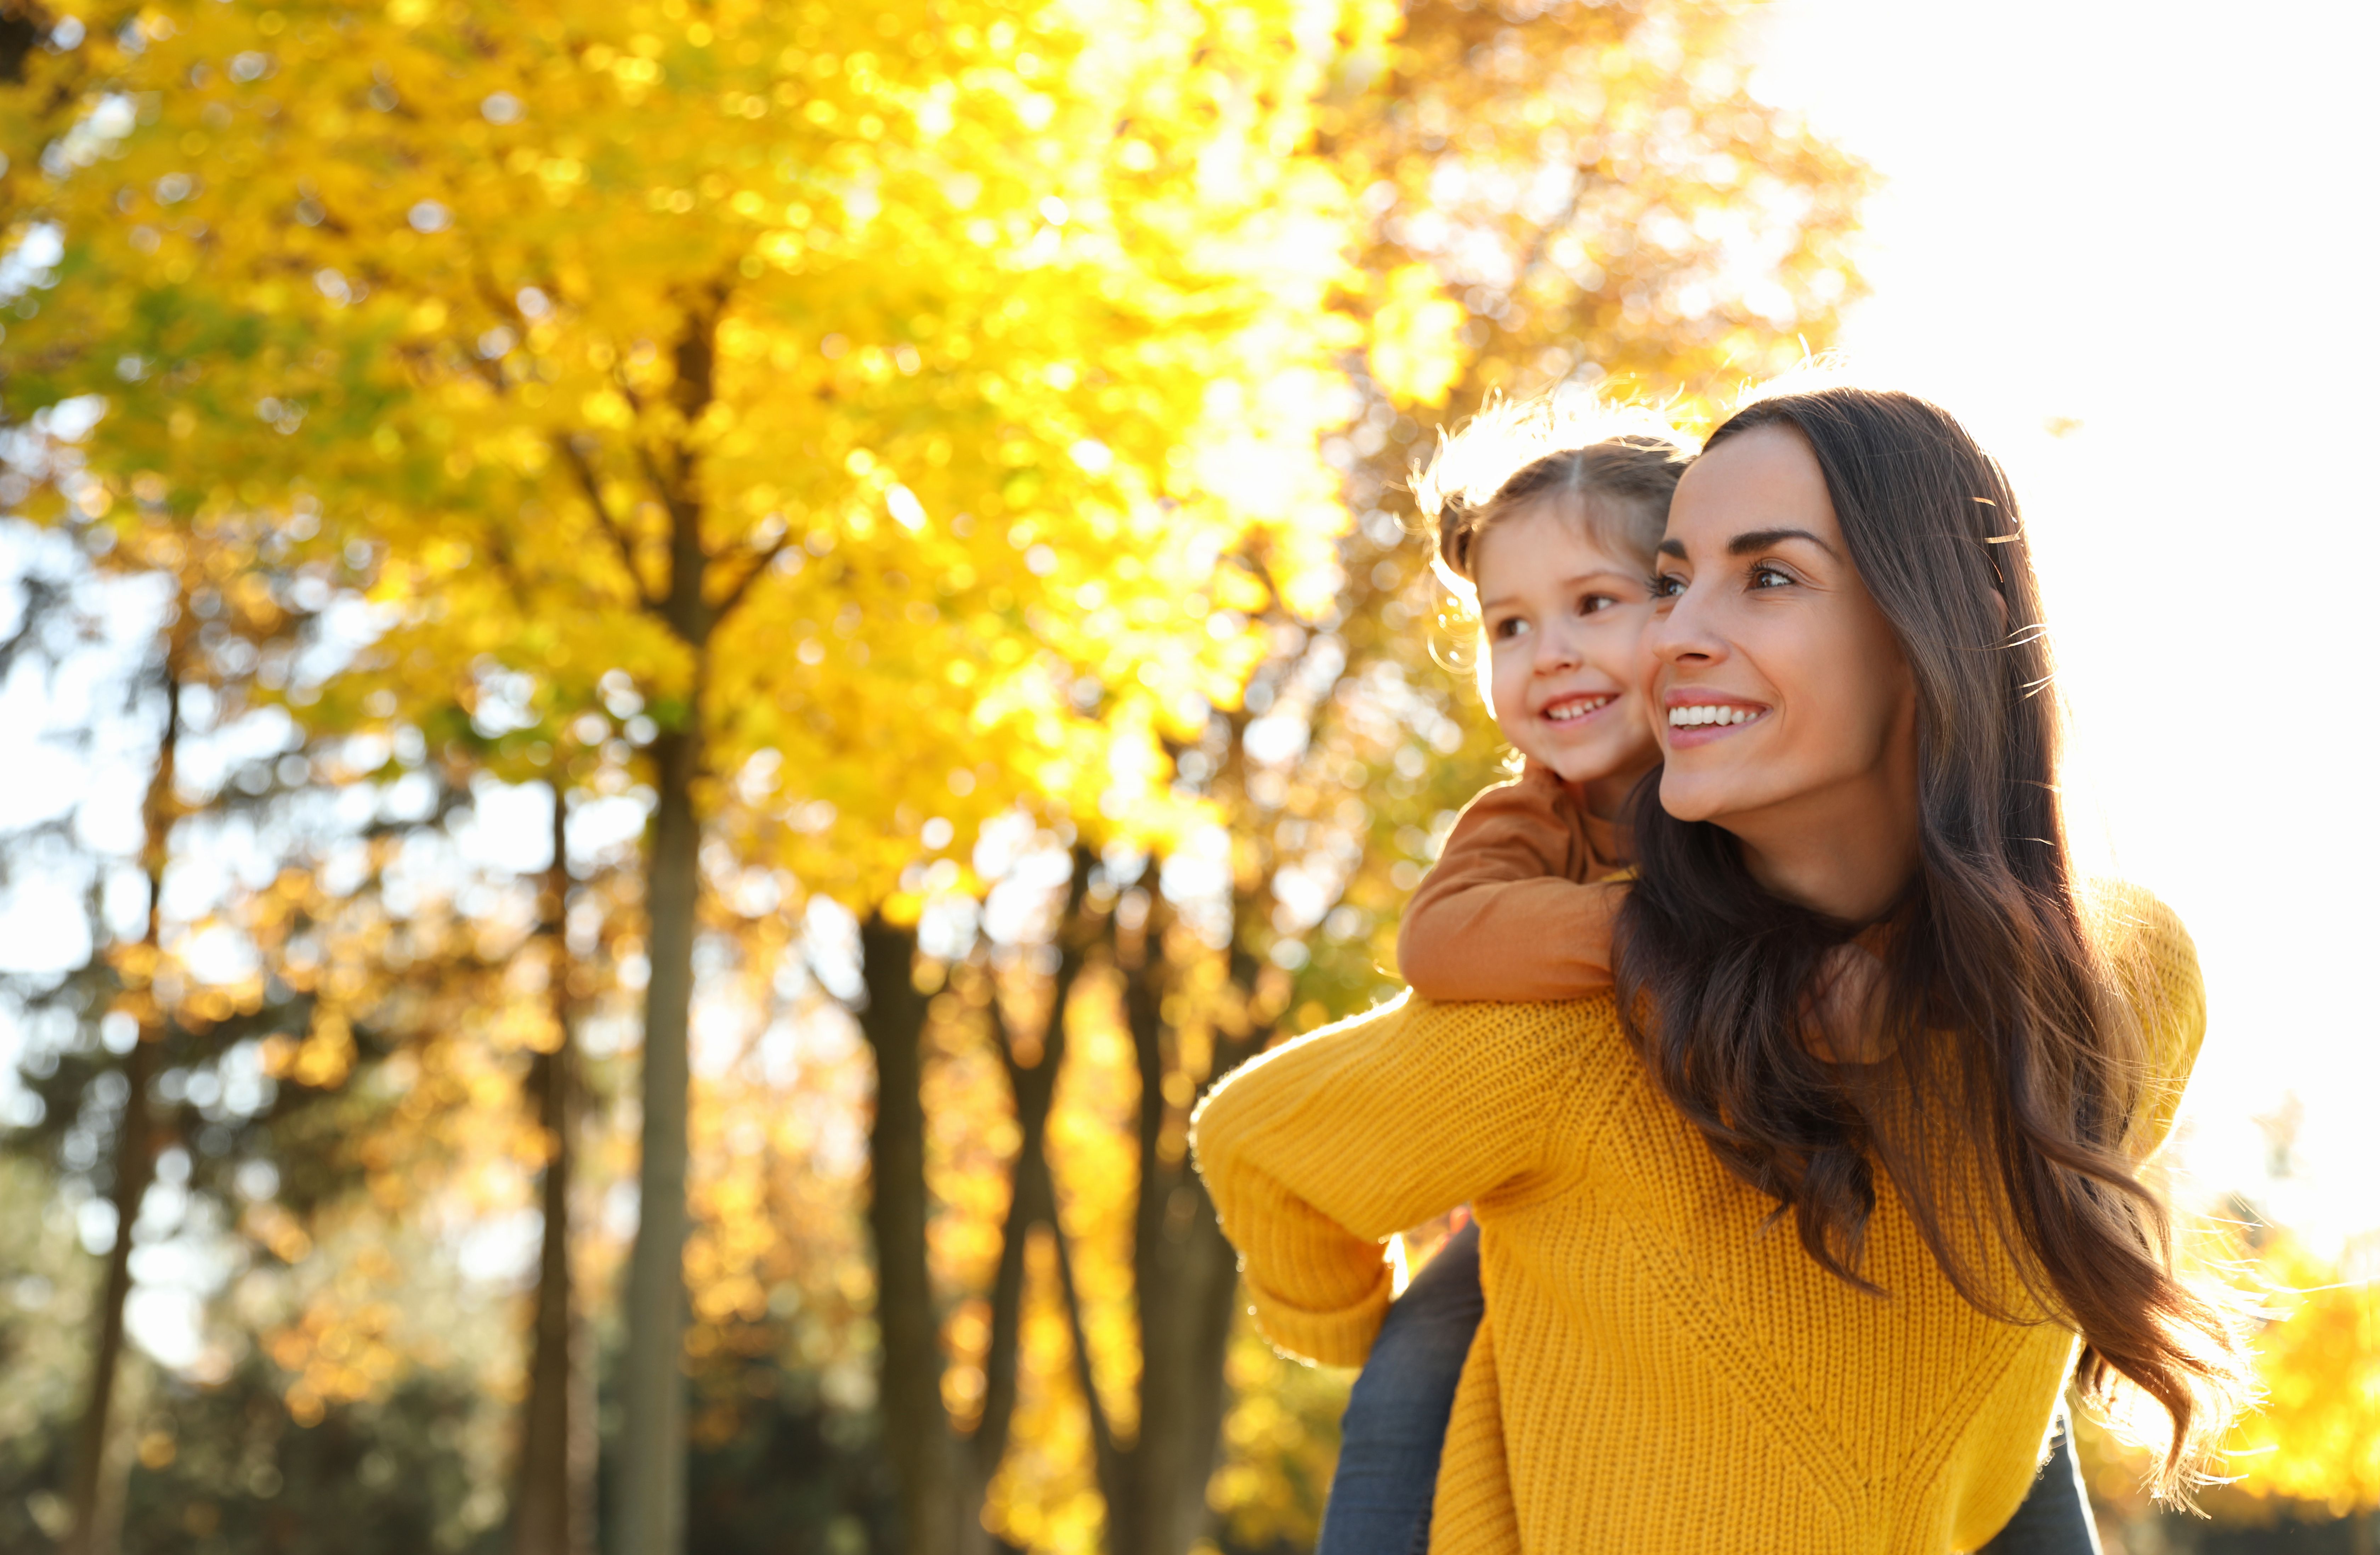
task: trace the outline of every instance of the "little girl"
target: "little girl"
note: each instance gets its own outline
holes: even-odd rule
[[[1659,759],[1633,663],[1638,636],[1649,613],[1648,581],[1673,490],[1691,456],[1675,434],[1649,415],[1540,402],[1492,405],[1445,443],[1414,486],[1419,509],[1434,527],[1440,576],[1477,601],[1481,688],[1503,734],[1524,761],[1519,781],[1485,789],[1465,809],[1408,906],[1398,934],[1399,968],[1416,993],[1436,1001],[1570,999],[1609,989],[1611,931],[1624,886],[1600,883],[1632,856],[1621,817],[1629,792]],[[1483,1311],[1475,1227],[1463,1227],[1393,1305],[1351,1397],[1318,1555],[1395,1555],[1426,1550],[1439,1452],[1463,1361]]]
[[[1481,638],[1479,683],[1499,726],[1524,763],[1519,780],[1486,789],[1465,808],[1399,927],[1399,967],[1416,994],[1435,1001],[1543,1001],[1587,997],[1611,988],[1611,930],[1626,885],[1612,879],[1633,856],[1622,817],[1632,789],[1659,760],[1636,664],[1637,638],[1650,614],[1649,584],[1672,492],[1691,456],[1681,437],[1648,415],[1539,402],[1491,406],[1447,442],[1414,485],[1418,507],[1435,528],[1438,570],[1452,589],[1475,595]],[[1427,1555],[1439,1454],[1464,1360],[1484,1311],[1476,1225],[1463,1225],[1391,1306],[1352,1392],[1317,1555]],[[1987,1547],[1988,1555],[2086,1555],[2098,1548],[2061,1418],[2053,1453],[2019,1514]]]

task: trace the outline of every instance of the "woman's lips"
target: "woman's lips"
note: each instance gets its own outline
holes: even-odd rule
[[[1672,691],[1669,696],[1665,720],[1667,743],[1671,749],[1689,749],[1721,739],[1765,719],[1770,710],[1766,706],[1727,699],[1699,697],[1692,693]]]

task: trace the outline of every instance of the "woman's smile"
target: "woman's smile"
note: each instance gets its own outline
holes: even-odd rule
[[[1766,718],[1772,710],[1768,706],[1692,686],[1670,689],[1665,696],[1666,725],[1663,735],[1670,750],[1689,749],[1721,739]]]

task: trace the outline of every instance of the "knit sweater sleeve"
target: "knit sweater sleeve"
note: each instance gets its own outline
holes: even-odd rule
[[[1434,1000],[1556,1001],[1588,996],[1612,986],[1611,937],[1624,886],[1585,882],[1619,861],[1597,858],[1557,778],[1534,764],[1519,781],[1487,788],[1465,808],[1434,866],[1408,903],[1398,935],[1398,969],[1415,992]]]
[[[1277,1048],[1235,1071],[1210,1092],[1193,1119],[1192,1147],[1226,1234],[1237,1248],[1260,1328],[1283,1350],[1330,1365],[1357,1365],[1364,1360],[1391,1295],[1382,1244],[1393,1232],[1529,1178],[1540,1167],[1548,1124],[1581,1067],[1585,1005],[1439,1004],[1403,996],[1383,1008]]]

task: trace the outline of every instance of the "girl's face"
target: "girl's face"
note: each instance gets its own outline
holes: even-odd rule
[[[1889,827],[1904,808],[1914,825],[1917,706],[1914,680],[1895,635],[1853,566],[1820,469],[1806,443],[1791,429],[1770,424],[1730,438],[1694,462],[1679,485],[1659,553],[1641,681],[1664,746],[1663,808],[1681,820],[1714,821],[1756,846]]]
[[[1632,784],[1658,758],[1633,669],[1639,635],[1650,613],[1643,564],[1606,549],[1562,503],[1550,499],[1512,514],[1485,529],[1476,543],[1475,566],[1482,625],[1486,689],[1501,732],[1521,753],[1586,790],[1590,809],[1613,815]]]

